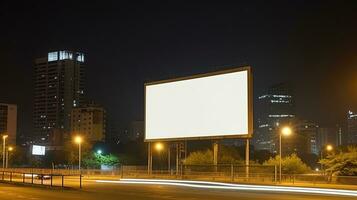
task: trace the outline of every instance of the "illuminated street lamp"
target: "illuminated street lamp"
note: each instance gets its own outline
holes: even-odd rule
[[[161,152],[162,151],[164,147],[162,143],[159,142],[155,144],[155,149],[159,152]]]
[[[5,156],[6,152],[5,154],[6,150],[6,140],[8,137],[8,135],[4,135],[2,136],[3,140],[3,171],[5,167]]]
[[[100,150],[97,150],[97,154],[101,155],[102,154],[102,150],[98,149]]]
[[[13,151],[13,147],[9,146],[11,147],[8,147],[8,149],[6,153],[6,168],[8,168],[9,156],[9,152]]]
[[[287,136],[291,135],[292,133],[292,131],[290,127],[287,126],[282,128],[279,134],[279,156],[280,154],[279,163],[279,180],[281,183],[282,177],[282,135]]]
[[[81,149],[82,137],[80,136],[76,136],[75,139],[75,143],[79,144],[78,145],[78,149],[79,161],[79,172],[81,172]]]
[[[326,148],[327,151],[332,151],[333,150],[333,146],[331,145],[327,145]]]
[[[333,150],[333,146],[329,144],[330,145],[326,145],[325,149],[328,153],[329,152]],[[320,154],[320,160],[324,159],[323,158],[323,155],[324,149],[321,149]],[[321,163],[320,162],[321,166],[322,171],[323,169],[323,164]]]

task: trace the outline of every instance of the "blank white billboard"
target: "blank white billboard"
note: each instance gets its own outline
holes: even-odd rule
[[[237,137],[246,136],[251,133],[251,120],[250,75],[250,68],[244,68],[223,72],[170,81],[145,84],[145,140],[163,140],[186,139],[203,138],[208,137],[212,138],[225,137]]]
[[[45,155],[45,146],[35,145],[33,145],[32,148],[32,155]]]

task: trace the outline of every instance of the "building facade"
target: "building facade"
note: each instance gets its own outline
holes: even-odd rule
[[[256,125],[253,139],[254,143],[256,149],[261,150],[267,150],[271,152],[277,152],[277,142],[280,127],[291,123],[291,121],[295,119],[295,104],[293,90],[291,86],[287,83],[279,83],[281,84],[274,85],[267,89],[266,92],[258,97],[258,102],[257,109],[258,111],[255,125]]]
[[[84,137],[87,142],[93,143],[105,140],[106,132],[106,112],[104,108],[97,105],[91,104],[89,105],[84,105],[80,107],[73,108],[71,114],[71,133],[73,137],[75,134],[79,134]]]
[[[347,118],[347,144],[357,144],[357,113],[350,111],[348,111]]]
[[[16,145],[17,129],[17,105],[12,104],[8,104],[0,103],[0,134],[7,135],[8,135],[7,142],[9,144]]]
[[[294,132],[291,137],[292,138],[288,138],[285,140],[291,141],[293,145],[289,146],[290,150],[288,153],[299,152],[297,153],[313,154],[318,155],[319,153],[319,148],[317,143],[317,139],[318,135],[319,125],[315,123],[304,120],[297,120],[294,124]]]
[[[319,151],[319,152],[324,149],[327,145],[331,145],[335,147],[340,146],[342,143],[342,131],[341,127],[337,126],[333,127],[320,127],[318,128],[317,141],[317,147]]]
[[[56,51],[54,52],[49,52],[47,57],[39,58],[35,60],[34,73],[34,80],[35,84],[34,99],[33,116],[34,134],[32,138],[37,142],[45,143],[49,143],[51,134],[60,132],[62,135],[70,130],[70,117],[72,108],[80,106],[83,101],[84,93],[84,54],[82,53],[69,51]]]

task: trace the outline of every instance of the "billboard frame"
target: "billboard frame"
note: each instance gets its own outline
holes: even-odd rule
[[[236,67],[229,69],[205,73],[188,76],[175,78],[144,83],[144,142],[172,141],[178,141],[201,140],[208,140],[231,139],[251,139],[253,135],[253,82],[252,71],[251,66],[243,66],[239,67]],[[248,133],[243,135],[238,135],[216,136],[210,136],[192,137],[182,138],[146,139],[146,87],[148,86],[161,84],[166,83],[181,81],[194,79],[207,77],[226,74],[237,72],[241,72],[243,71],[247,71],[248,99]]]

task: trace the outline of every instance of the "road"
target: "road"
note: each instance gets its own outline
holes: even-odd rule
[[[177,186],[138,184],[126,184],[104,183],[97,183],[93,181],[86,181],[83,190],[73,189],[54,189],[6,184],[0,184],[0,200],[12,200],[16,199],[27,200],[61,200],[72,199],[77,200],[81,199],[90,200],[120,200],[142,200],[146,199],[153,200],[168,200],[172,199],[193,200],[206,200],[210,199],[215,200],[221,200],[225,199],[229,200],[233,199],[252,200],[305,200],[332,200],[357,199],[357,197],[351,197],[327,195],[321,195],[273,192],[251,191],[239,191],[220,189],[216,189],[194,188]]]

